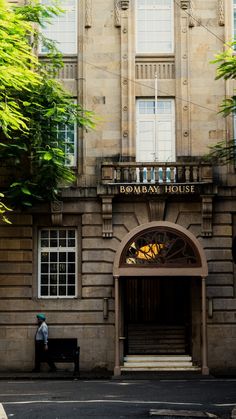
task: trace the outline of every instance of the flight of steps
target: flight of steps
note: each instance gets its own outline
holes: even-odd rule
[[[168,354],[184,355],[186,352],[186,347],[185,326],[169,326],[165,325],[163,326],[157,325],[133,324],[128,326],[128,350],[129,354],[141,354],[145,355]]]
[[[124,366],[121,367],[121,372],[144,371],[198,371],[201,369],[198,367],[193,365],[192,361],[192,357],[187,355],[154,355],[156,356],[150,355],[127,355],[124,359]]]

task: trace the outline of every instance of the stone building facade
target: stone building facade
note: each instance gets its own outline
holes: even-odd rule
[[[32,368],[34,353],[35,313],[42,311],[46,313],[52,337],[77,337],[81,350],[81,369],[90,370],[101,368],[120,374],[125,368],[130,369],[130,359],[125,363],[126,356],[139,355],[135,369],[148,368],[148,363],[165,356],[170,369],[172,356],[181,367],[182,356],[188,356],[188,369],[201,368],[203,373],[236,369],[236,278],[232,255],[232,242],[236,229],[235,166],[213,167],[202,160],[210,145],[233,136],[233,121],[218,114],[219,105],[224,95],[232,93],[232,86],[215,80],[216,67],[209,63],[233,33],[233,0],[126,0],[65,0],[69,24],[60,28],[70,28],[68,45],[63,50],[65,66],[58,77],[86,109],[93,110],[98,117],[96,129],[72,134],[73,149],[72,164],[77,175],[77,182],[62,191],[61,201],[36,207],[26,213],[18,212],[12,215],[13,225],[0,225],[0,370],[28,370]],[[53,27],[49,35],[57,37],[60,30]],[[151,368],[166,368],[157,364]]]

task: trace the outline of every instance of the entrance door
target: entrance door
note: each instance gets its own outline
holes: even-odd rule
[[[191,324],[190,295],[191,278],[167,277],[161,278],[126,278],[124,281],[124,300],[125,308],[124,313],[125,327],[125,331],[127,339],[126,346],[126,352],[129,354],[185,354],[190,352],[190,336],[189,325]]]

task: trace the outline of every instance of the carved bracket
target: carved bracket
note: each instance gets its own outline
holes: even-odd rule
[[[129,7],[130,0],[120,0],[119,4],[120,2],[120,8],[123,10],[127,10]]]
[[[129,7],[130,0],[115,0],[114,3],[114,16],[115,26],[117,27],[121,27],[121,11],[123,10],[127,10]]]
[[[225,15],[224,0],[218,0],[218,7],[219,19],[218,17],[219,21],[219,26],[224,26],[225,24]]]
[[[62,226],[63,224],[63,202],[61,201],[55,201],[51,202],[51,221],[53,226]]]
[[[149,217],[151,222],[152,221],[162,221],[164,220],[165,208],[166,201],[164,199],[162,200],[155,201],[153,200],[148,201]]]
[[[190,0],[181,0],[181,7],[183,10],[187,10],[189,8]]]
[[[194,14],[193,16],[194,10],[194,5],[193,0],[190,0],[189,9],[189,27],[194,27],[196,22],[194,18]]]
[[[203,196],[202,197],[202,236],[205,237],[211,237],[213,233],[212,228],[213,207],[213,203],[212,205],[213,200],[213,196],[205,195]]]
[[[112,202],[113,196],[102,196],[102,213],[103,225],[103,229],[102,234],[104,238],[111,238],[113,235],[112,215]]]
[[[92,0],[86,0],[85,7],[85,28],[91,28],[92,26]]]
[[[115,0],[114,8],[114,12],[115,26],[117,27],[121,27],[121,17],[119,5],[119,0]]]
[[[189,27],[194,27],[195,25],[195,21],[194,17],[193,12],[194,7],[193,0],[181,0],[181,7],[182,9],[187,11],[188,9],[188,12],[185,12],[188,14],[189,18],[189,24],[188,22]]]

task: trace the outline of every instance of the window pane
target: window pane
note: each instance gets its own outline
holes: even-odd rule
[[[75,294],[75,287],[73,286],[68,286],[68,296],[74,296]]]
[[[63,0],[62,5],[63,13],[50,19],[48,23],[45,23],[45,27],[41,29],[44,35],[48,38],[56,42],[59,50],[64,54],[77,54],[77,0]],[[51,5],[53,1],[47,0],[40,0],[44,4]],[[43,53],[48,53],[47,49],[41,45],[40,52]]]
[[[71,273],[75,273],[75,264],[72,264],[72,263],[68,265],[68,272]]]
[[[68,275],[68,284],[72,285],[75,284],[75,275]]]
[[[57,296],[57,287],[55,286],[50,286],[50,296]]]
[[[49,254],[44,252],[45,253],[41,253],[41,261],[44,262],[48,262],[49,258]]]
[[[50,275],[50,284],[53,285],[57,284],[57,275]]]
[[[62,262],[66,262],[66,253],[64,252],[60,252],[59,257],[59,261]]]
[[[44,296],[48,296],[48,286],[42,286],[41,289],[41,295]]]
[[[59,289],[59,295],[62,296],[66,296],[66,286],[60,286]]]
[[[150,53],[168,53],[173,52],[173,25],[174,27],[173,18],[173,0],[168,0],[164,1],[158,0],[136,0],[136,26],[137,48],[137,52]]]
[[[57,262],[57,253],[55,252],[51,252],[50,255],[50,262]]]
[[[48,284],[48,275],[42,275],[41,278],[41,283],[44,285]]]
[[[66,275],[64,275],[60,274],[59,277],[59,284],[66,284]]]

